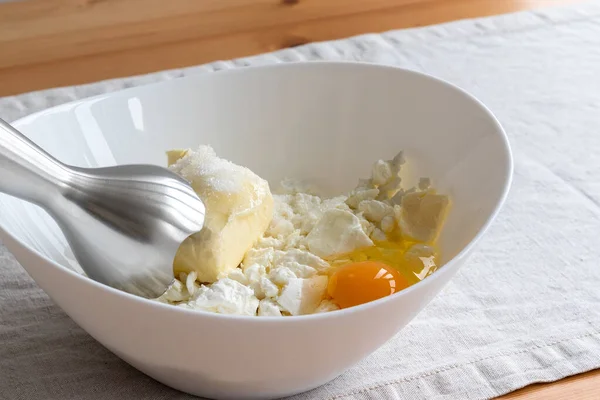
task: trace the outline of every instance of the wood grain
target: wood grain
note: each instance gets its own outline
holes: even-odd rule
[[[506,395],[499,398],[499,400],[596,400],[600,399],[600,369],[583,374],[573,376],[551,384],[537,384],[531,385],[521,390]]]
[[[310,42],[341,38],[358,34],[425,25],[459,19],[510,12],[535,7],[571,2],[575,0],[301,0],[29,0],[0,5],[0,96],[55,86],[63,86],[200,64],[220,59],[227,59],[261,53]]]
[[[200,64],[220,59],[228,59],[266,52],[311,42],[342,38],[358,34],[427,25],[460,19],[492,15],[560,4],[574,3],[581,0],[221,0],[28,0],[0,5],[0,96],[64,85],[70,85]],[[536,384],[502,397],[507,400],[585,400],[600,399],[600,369],[550,384]]]

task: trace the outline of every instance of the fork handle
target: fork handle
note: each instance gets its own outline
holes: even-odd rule
[[[0,119],[0,192],[26,200],[41,206],[47,206],[61,191],[70,174],[68,167],[51,156],[4,120]]]

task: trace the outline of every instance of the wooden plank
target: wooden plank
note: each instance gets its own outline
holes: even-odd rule
[[[526,9],[535,5],[548,5],[571,0],[540,0],[536,3],[528,0],[376,0],[367,2],[362,0],[347,0],[351,11],[361,10],[359,3],[369,4],[375,10],[313,19],[314,15],[306,11],[310,18],[293,23],[289,22],[291,18],[276,21],[277,25],[219,34],[208,33],[177,34],[187,39],[175,41],[161,39],[161,35],[169,36],[173,31],[172,13],[167,11],[164,21],[152,13],[149,21],[141,22],[142,28],[124,26],[116,34],[106,19],[105,10],[97,8],[102,23],[94,22],[93,13],[94,5],[130,3],[138,0],[107,0],[92,4],[85,14],[91,28],[55,36],[42,33],[38,40],[29,32],[24,41],[12,40],[0,42],[2,54],[13,54],[13,60],[3,63],[20,65],[0,68],[0,96],[50,87],[76,84],[200,64],[220,59],[227,59],[261,53],[305,43],[346,37],[363,33],[418,26],[464,18],[496,14]],[[39,0],[26,0],[22,5],[30,2],[36,6],[33,19],[46,18],[37,14],[52,15],[72,14],[62,8],[39,4]],[[13,11],[3,19],[16,22],[18,18],[26,25],[26,13]],[[312,1],[331,5],[324,7],[333,12],[331,4],[340,5],[343,0],[306,0],[308,5]],[[38,41],[50,48],[62,47],[62,52],[53,54],[42,52]],[[103,35],[104,39],[100,40],[102,51],[81,50],[86,47],[97,49],[93,43]],[[250,20],[261,20],[259,15],[248,13],[245,17]],[[234,4],[246,8],[248,0],[235,0]],[[72,1],[40,0],[54,4],[73,3]],[[377,9],[391,1],[400,5],[389,8]],[[71,36],[78,36],[77,43],[71,42]],[[52,32],[51,28],[46,27],[39,32]],[[154,33],[144,30],[151,25]],[[5,5],[0,5],[0,15],[5,15],[2,11]],[[118,19],[133,21],[133,17]],[[12,8],[21,3],[11,3]],[[34,60],[23,65],[24,60]],[[303,5],[301,1],[292,7]],[[192,5],[204,2],[192,1]],[[18,60],[15,54],[22,54]],[[0,39],[4,35],[0,29]],[[67,22],[61,19],[60,25]]]
[[[587,373],[574,376],[549,384],[537,384],[529,386],[523,389],[501,397],[498,400],[596,400],[600,399],[600,370],[596,370]]]
[[[13,3],[0,5],[0,44],[4,53],[0,60],[0,68],[53,61],[61,59],[130,49],[238,33],[320,19],[365,12],[409,4],[426,2],[426,0],[259,0],[210,1],[204,0],[108,0],[81,1],[48,0],[27,0],[23,4]]]

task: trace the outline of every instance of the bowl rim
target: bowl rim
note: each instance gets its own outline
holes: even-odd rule
[[[144,84],[69,102],[38,111],[11,122],[17,127],[44,115],[58,111],[62,108],[84,103],[102,98],[127,95],[132,92],[149,90],[176,81],[194,79],[209,79],[213,73],[229,75],[245,73],[249,71],[303,68],[320,68],[324,67],[349,68],[395,71],[434,82],[461,94],[472,101],[490,120],[501,138],[507,163],[504,169],[505,179],[501,194],[493,210],[475,236],[461,251],[445,263],[435,273],[403,290],[379,299],[353,307],[322,313],[276,318],[214,313],[207,311],[184,308],[137,296],[105,285],[62,265],[40,253],[8,231],[0,220],[0,233],[8,237],[34,255],[49,263],[60,271],[71,275],[85,285],[90,285],[110,295],[119,297],[126,301],[132,301],[143,307],[156,307],[175,313],[187,314],[194,318],[213,318],[217,320],[227,320],[260,323],[300,323],[304,321],[318,321],[322,319],[340,318],[350,314],[373,309],[384,303],[400,299],[413,291],[431,284],[434,280],[441,279],[444,272],[467,257],[494,222],[506,201],[512,184],[514,167],[513,155],[506,131],[489,108],[473,95],[458,86],[447,81],[425,73],[395,66],[378,64],[369,62],[343,61],[300,61],[227,69],[180,77],[158,82]]]

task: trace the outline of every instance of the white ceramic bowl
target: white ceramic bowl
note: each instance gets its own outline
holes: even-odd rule
[[[296,63],[203,74],[117,92],[56,107],[19,120],[14,124],[42,147],[64,162],[89,167],[131,163],[166,164],[165,150],[211,143],[219,155],[248,167],[274,184],[286,177],[312,179],[335,194],[353,188],[359,177],[368,177],[373,161],[392,157],[401,149],[405,150],[415,175],[431,177],[436,188],[452,196],[453,208],[439,240],[446,264],[434,275],[400,293],[361,306],[327,314],[282,318],[235,317],[190,311],[134,297],[89,280],[76,272],[77,266],[59,228],[40,208],[0,194],[0,231],[2,240],[30,275],[67,314],[98,341],[131,365],[166,385],[203,397],[240,399],[281,397],[310,389],[327,382],[377,349],[408,323],[436,295],[461,266],[502,205],[511,181],[512,164],[508,141],[497,120],[480,102],[454,86],[424,75],[396,68],[350,63]]]

